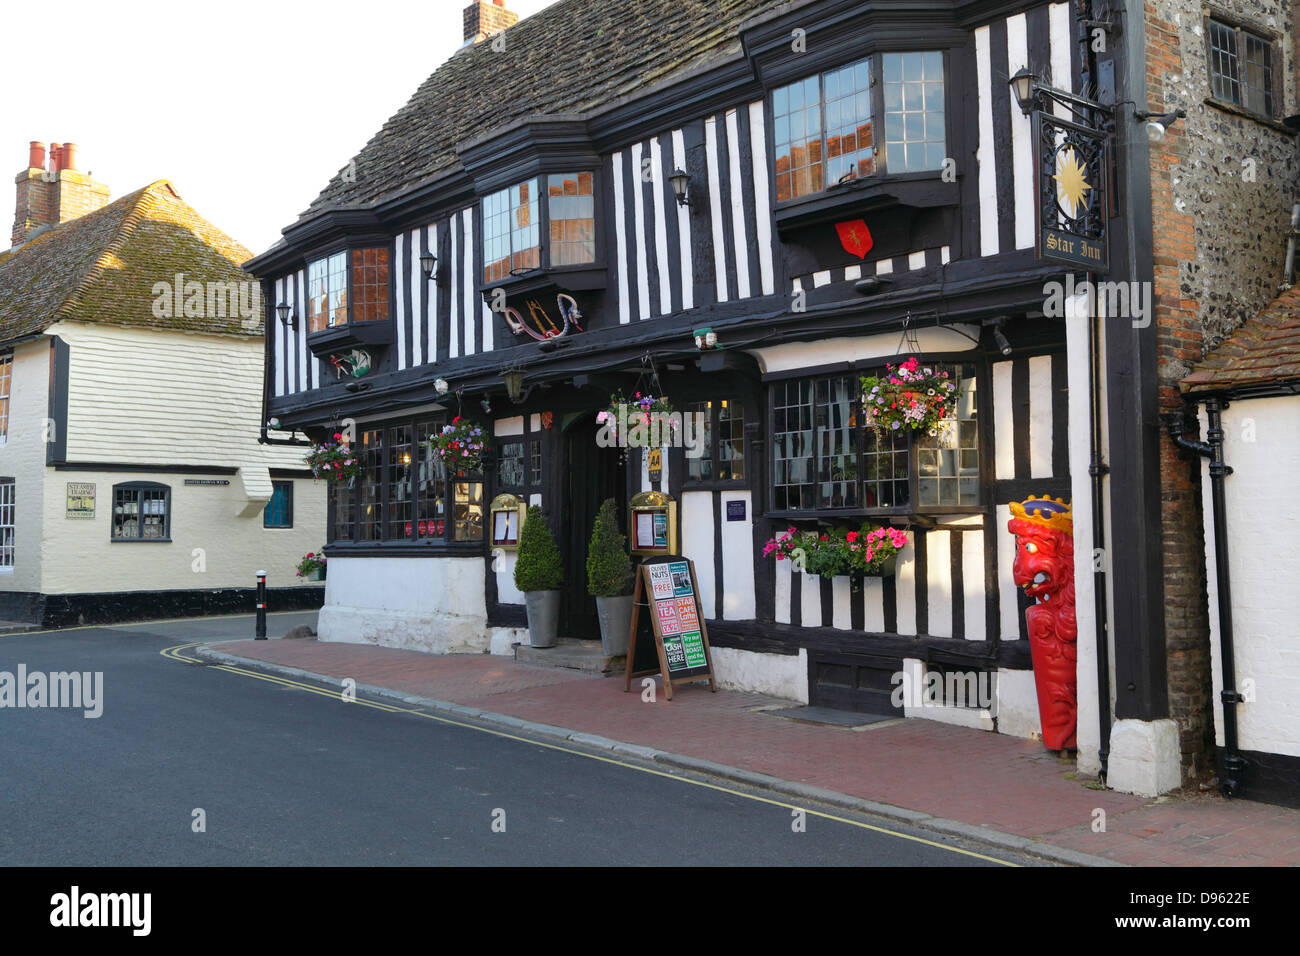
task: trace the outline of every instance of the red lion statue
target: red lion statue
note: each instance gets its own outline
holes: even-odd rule
[[[1030,497],[1022,503],[1011,503],[1008,530],[1017,537],[1013,571],[1014,583],[1037,602],[1025,612],[1038,699],[1043,743],[1049,750],[1077,749],[1077,624],[1075,612],[1074,561],[1071,506],[1060,499]]]

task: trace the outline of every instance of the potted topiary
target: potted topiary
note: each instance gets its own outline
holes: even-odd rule
[[[596,600],[603,650],[607,657],[627,654],[629,634],[633,603],[631,588],[633,571],[630,558],[625,549],[626,537],[619,533],[615,503],[613,498],[604,500],[595,520],[586,562],[589,590]]]
[[[536,647],[552,647],[556,641],[563,572],[559,548],[540,507],[535,505],[528,508],[524,525],[521,529],[514,578],[516,586],[525,596],[531,646]]]

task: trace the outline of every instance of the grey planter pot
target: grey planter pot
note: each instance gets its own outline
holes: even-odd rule
[[[524,593],[531,646],[544,648],[554,646],[557,640],[558,620],[562,590],[530,591]]]
[[[604,654],[609,657],[627,654],[630,628],[633,606],[633,594],[615,597],[595,597],[601,633],[602,647]]]

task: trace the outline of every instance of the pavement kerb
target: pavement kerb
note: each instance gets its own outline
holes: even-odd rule
[[[451,702],[417,696],[374,685],[356,684],[358,692],[469,719],[642,759],[799,799],[808,800],[1016,852],[1064,865],[1096,867],[1124,867],[1123,863],[993,829],[934,816],[923,812],[886,804],[737,767],[551,725],[539,723]],[[235,656],[202,644],[193,649],[199,658],[342,688],[343,679],[298,668]]]

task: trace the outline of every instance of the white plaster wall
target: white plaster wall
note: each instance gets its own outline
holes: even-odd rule
[[[320,613],[318,631],[321,640],[354,643],[366,643],[438,653],[486,653],[492,648],[494,629],[487,627],[484,594],[484,563],[481,558],[347,558],[339,557],[330,561],[325,604]]]
[[[1088,774],[1100,772],[1099,690],[1097,676],[1097,629],[1094,581],[1091,556],[1093,549],[1091,479],[1088,473],[1091,457],[1089,362],[1089,320],[1086,313],[1086,296],[1080,295],[1066,300],[1067,375],[1068,379],[1068,448],[1071,482],[1074,550],[1077,635],[1077,767]],[[1041,734],[1035,697],[1032,711],[1034,728]]]
[[[266,570],[269,588],[320,585],[296,576],[296,566],[306,553],[320,551],[326,540],[326,501],[324,483],[306,479],[293,479],[293,528],[264,529],[261,508],[247,516],[238,516],[247,501],[237,475],[221,477],[231,485],[185,485],[187,474],[49,470],[46,476],[42,532],[45,557],[41,591],[48,594],[255,587],[255,572]],[[163,483],[171,489],[171,542],[111,542],[112,486],[133,480]],[[96,496],[95,517],[72,519],[66,516],[67,482],[94,483]]]
[[[45,467],[47,402],[50,362],[50,344],[44,340],[15,347],[11,372],[9,414],[7,436],[0,448],[0,476],[15,478],[14,568],[11,573],[0,572],[0,591],[39,592],[45,551],[42,529],[42,503],[46,473]]]
[[[896,356],[899,351],[899,336],[894,333],[876,335],[834,338],[802,343],[790,343],[746,351],[757,358],[764,373],[814,367],[838,363]],[[914,330],[920,345],[915,351],[921,353],[959,352],[974,349],[979,335],[979,326],[964,325],[941,328],[923,328]]]
[[[1232,609],[1234,661],[1238,691],[1254,695],[1254,701],[1236,705],[1240,748],[1300,757],[1300,587],[1300,547],[1300,510],[1296,506],[1295,472],[1300,468],[1300,397],[1279,397],[1234,402],[1223,414],[1225,461],[1234,471],[1224,480]],[[1207,552],[1207,573],[1211,595],[1211,646],[1217,743],[1223,744],[1222,709],[1222,665],[1214,550],[1213,516],[1207,461],[1202,464]]]
[[[806,650],[801,648],[797,655],[767,654],[733,648],[715,648],[710,651],[718,685],[726,689],[766,694],[807,704],[809,699],[808,690],[808,671]]]
[[[998,733],[1025,738],[1041,739],[1041,724],[1033,672],[1029,670],[999,669],[997,673],[997,702],[996,715]]]
[[[727,620],[751,620],[755,618],[755,593],[753,531],[753,505],[751,491],[723,491],[721,495],[723,578],[723,618]],[[728,502],[741,501],[745,506],[745,519],[741,521],[727,521]]]
[[[716,617],[716,590],[714,568],[713,492],[683,492],[680,510],[681,554],[694,562],[701,607],[707,620]],[[648,455],[642,455],[643,462],[648,462]],[[669,458],[666,452],[663,457],[665,464]]]

